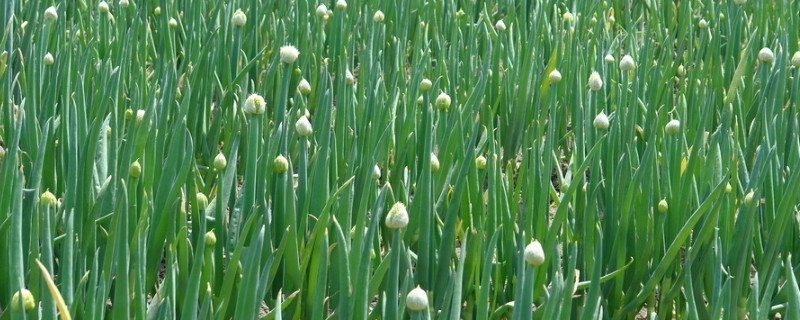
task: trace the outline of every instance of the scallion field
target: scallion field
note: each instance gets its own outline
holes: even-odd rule
[[[800,0],[159,0],[3,0],[0,9],[0,320],[23,319],[469,319],[800,319]]]

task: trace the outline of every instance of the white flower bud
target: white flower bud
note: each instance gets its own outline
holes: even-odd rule
[[[482,155],[476,157],[475,161],[477,169],[480,170],[482,170],[486,168],[487,163],[487,159]]]
[[[751,190],[750,192],[745,195],[744,200],[744,204],[748,207],[753,207],[757,206],[758,202],[755,198],[754,195],[754,191]]]
[[[176,28],[178,25],[178,23],[176,19],[172,18],[171,17],[168,21],[168,26],[171,28]]]
[[[593,126],[597,129],[603,130],[608,129],[610,124],[608,116],[603,112],[605,111],[601,111],[601,112],[597,114],[593,122]]]
[[[447,94],[443,92],[439,94],[439,95],[436,99],[434,104],[437,109],[444,110],[449,108],[452,102],[451,97]]]
[[[795,67],[800,67],[800,51],[796,51],[798,52],[795,52],[791,59],[791,65]]]
[[[20,302],[25,311],[30,311],[36,308],[36,301],[32,293],[27,289],[21,289],[21,290],[13,294],[10,305],[12,311],[20,311]]]
[[[629,55],[625,55],[620,61],[620,62],[619,66],[621,70],[626,71],[631,71],[635,69],[636,68],[636,64],[632,57]]]
[[[322,18],[326,16],[328,11],[327,7],[323,4],[320,4],[316,9],[315,13],[317,17],[318,17]]]
[[[157,6],[154,10],[153,12],[155,16],[157,16],[161,15],[161,12],[162,10],[160,6]]]
[[[54,194],[52,193],[48,190],[46,190],[40,197],[40,203],[45,206],[47,206],[54,207],[58,205],[58,202]]]
[[[206,195],[201,192],[197,192],[196,195],[196,199],[198,204],[199,210],[205,210],[208,205],[209,201]]]
[[[423,96],[421,94],[416,100],[416,104],[423,104],[424,100]]]
[[[217,170],[221,170],[225,168],[227,166],[227,162],[226,157],[222,152],[219,152],[215,157],[212,164],[213,168]]]
[[[682,77],[686,75],[686,71],[684,66],[682,64],[678,66],[676,74],[680,77]]]
[[[247,21],[247,17],[244,12],[240,9],[237,9],[234,13],[231,20],[233,25],[237,27],[240,27],[245,25]]]
[[[289,45],[285,45],[287,46],[282,46],[280,49],[280,58],[283,63],[290,64],[296,61],[300,53],[296,47]]]
[[[213,247],[216,243],[217,239],[215,234],[213,230],[209,231],[204,235],[204,243],[206,246],[207,247]]]
[[[303,77],[298,84],[297,89],[301,94],[306,95],[311,94],[312,90],[310,83],[304,78]]]
[[[592,72],[589,78],[588,84],[591,90],[594,91],[598,91],[602,89],[603,85],[603,81],[600,76],[595,70],[594,72]]]
[[[378,23],[382,22],[383,21],[385,17],[383,12],[380,10],[379,10],[375,12],[373,16],[373,20]]]
[[[142,109],[140,109],[136,111],[136,121],[137,123],[141,123],[143,120],[146,114],[146,111]]]
[[[301,116],[297,121],[295,125],[296,132],[301,136],[306,137],[310,136],[313,132],[313,129],[311,124],[307,118],[306,116]]]
[[[347,2],[344,0],[338,0],[336,3],[336,8],[342,10],[343,10],[347,8]]]
[[[672,119],[666,124],[665,129],[665,133],[669,135],[675,134],[679,132],[680,130],[680,121],[676,119]]]
[[[282,155],[278,155],[273,161],[273,169],[275,172],[280,174],[288,171],[289,165],[287,158],[286,158]]]
[[[385,224],[387,228],[394,229],[398,229],[405,228],[409,222],[409,218],[407,210],[405,205],[401,202],[396,202],[391,208],[388,213],[385,219]]]
[[[104,14],[109,12],[109,6],[107,2],[106,1],[102,1],[98,4],[97,8],[100,13],[104,13]]]
[[[764,47],[759,51],[758,56],[759,61],[763,62],[770,63],[774,61],[774,54],[770,48],[766,47]]]
[[[118,3],[121,8],[125,8],[129,7],[130,3],[129,0],[120,0]]]
[[[350,70],[346,70],[345,78],[345,82],[347,85],[351,85],[355,84],[355,80],[354,76]]]
[[[704,19],[701,19],[698,23],[698,27],[702,29],[707,28],[708,26],[708,21]]]
[[[496,22],[495,27],[496,30],[502,32],[506,30],[506,26],[503,20],[501,19]]]
[[[574,20],[574,15],[570,12],[565,12],[562,16],[562,17],[565,22],[572,23]]]
[[[534,240],[524,248],[524,260],[529,264],[533,266],[538,266],[542,265],[545,261],[545,254],[541,243],[536,240]]]
[[[380,179],[381,175],[381,171],[380,167],[376,164],[373,169],[372,175],[372,179],[376,180]]]
[[[420,311],[424,310],[428,308],[428,300],[427,293],[418,286],[409,292],[406,298],[406,307],[413,311]]]
[[[562,80],[562,76],[560,72],[556,69],[554,69],[549,75],[549,81],[552,83],[557,83],[561,81]]]
[[[58,19],[58,15],[57,10],[54,6],[51,6],[47,8],[44,13],[44,19],[48,21],[54,21]]]
[[[436,172],[438,171],[440,167],[440,163],[438,158],[435,153],[431,153],[431,157],[430,161],[431,165],[431,170],[432,172]]]
[[[432,81],[426,78],[425,78],[421,80],[420,85],[420,90],[424,92],[425,91],[427,91],[431,89],[433,84]]]
[[[266,103],[263,97],[257,94],[251,94],[246,100],[243,107],[243,111],[246,113],[255,115],[262,114],[265,112]]]
[[[48,52],[49,53],[46,53],[43,59],[43,64],[47,66],[53,65],[54,63],[54,58],[52,54]]]
[[[613,55],[609,54],[606,54],[604,58],[604,61],[609,64],[612,64],[616,62],[616,61]]]
[[[140,177],[142,170],[141,164],[140,164],[138,160],[136,160],[130,165],[129,170],[129,174],[132,178],[136,178]]]
[[[669,207],[667,201],[664,199],[663,199],[658,202],[658,207],[657,205],[658,210],[660,213],[664,213],[668,211]]]

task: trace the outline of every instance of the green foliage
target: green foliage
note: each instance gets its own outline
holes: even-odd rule
[[[800,253],[800,69],[797,65],[800,1],[608,1],[390,0],[338,2],[139,0],[113,2],[5,0],[0,7],[4,29],[0,47],[0,320],[11,319],[417,319],[630,319],[634,318],[731,319],[799,318],[800,306],[796,258]],[[396,202],[406,204],[408,224],[385,225],[387,212]],[[417,287],[415,294],[413,308],[406,308],[407,294]]]

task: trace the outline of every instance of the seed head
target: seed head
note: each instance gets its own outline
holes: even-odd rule
[[[423,96],[421,94],[416,100],[416,104],[423,104],[424,100]]]
[[[136,160],[130,165],[129,170],[129,174],[132,178],[136,178],[140,177],[142,170],[141,164],[140,164],[138,160]]]
[[[772,63],[774,60],[774,54],[770,48],[766,47],[764,47],[759,51],[758,56],[759,61],[767,63]]]
[[[297,89],[301,94],[306,95],[310,94],[312,91],[312,89],[309,82],[304,78],[303,77],[298,84]]]
[[[495,27],[496,30],[502,32],[506,30],[506,26],[503,20],[501,19],[496,22]]]
[[[402,202],[396,202],[391,208],[388,213],[385,219],[385,224],[387,228],[394,229],[398,229],[405,228],[409,222],[409,218],[406,207]]]
[[[109,6],[107,2],[105,1],[101,1],[100,3],[99,1],[97,8],[99,12],[104,14],[109,12]]]
[[[290,64],[296,61],[300,53],[296,47],[289,45],[285,45],[287,46],[282,46],[280,49],[280,58],[283,63]]]
[[[336,8],[342,10],[343,10],[347,8],[347,2],[344,0],[338,0],[336,3]]]
[[[157,16],[161,15],[162,8],[161,10],[160,6],[157,6],[154,10],[153,12],[155,16]]]
[[[428,300],[427,293],[418,286],[409,292],[406,298],[406,307],[413,311],[421,311],[427,309],[428,305]]]
[[[432,172],[436,172],[438,171],[440,167],[440,163],[438,158],[435,153],[431,153],[431,170]]]
[[[731,193],[732,191],[732,185],[729,183],[731,182],[727,182],[724,188],[724,192],[727,193]]]
[[[540,242],[534,240],[524,248],[524,258],[527,263],[533,266],[537,266],[542,265],[545,261],[545,256],[543,248]]]
[[[295,125],[296,132],[301,136],[306,137],[310,136],[313,132],[313,129],[311,124],[305,115],[302,115],[297,121]]]
[[[657,206],[658,210],[660,213],[664,213],[668,211],[669,207],[667,201],[664,199],[663,199],[659,201]]]
[[[262,114],[265,112],[266,103],[263,97],[257,94],[251,94],[246,100],[243,107],[243,110],[245,113],[257,115]]]
[[[48,21],[54,21],[58,19],[58,15],[57,10],[54,6],[51,6],[47,8],[44,13],[44,19]]]
[[[608,129],[610,125],[610,122],[608,116],[603,112],[605,111],[601,111],[601,112],[597,114],[593,122],[593,126],[597,129],[602,130]]]
[[[609,64],[612,64],[616,62],[616,61],[613,55],[609,54],[606,54],[604,58],[604,61]]]
[[[420,85],[420,90],[424,92],[425,91],[427,91],[431,89],[433,84],[432,85],[432,81],[426,78],[425,78],[421,80]]]
[[[283,155],[279,155],[274,159],[273,164],[273,170],[277,173],[281,174],[287,172],[289,167],[289,164],[287,158],[286,159]]]
[[[127,8],[130,4],[129,0],[120,0],[118,3],[121,8]]]
[[[549,79],[550,83],[557,83],[561,81],[562,80],[562,76],[560,72],[556,69],[554,69],[549,75]]]
[[[482,155],[476,157],[475,161],[477,169],[480,170],[482,170],[486,168],[487,163],[487,159]]]
[[[437,109],[444,110],[448,109],[450,106],[452,101],[450,96],[443,92],[441,93],[440,93],[436,99],[434,104]]]
[[[377,10],[374,14],[373,16],[373,20],[378,23],[382,22],[383,21],[385,17],[383,12],[381,10]]]
[[[25,311],[30,311],[36,308],[36,301],[32,293],[27,289],[22,289],[17,292],[12,296],[11,303],[11,307],[12,311],[20,311],[20,302]]]
[[[247,21],[247,17],[243,11],[241,9],[237,9],[234,13],[231,20],[233,25],[237,27],[241,27],[245,25]]]
[[[596,71],[593,71],[590,76],[589,79],[588,84],[591,90],[594,91],[598,91],[602,89],[603,85],[603,81],[600,76]]]
[[[168,26],[171,28],[176,28],[178,25],[178,23],[176,19],[172,18],[171,17],[168,21]]]
[[[43,59],[43,64],[47,66],[53,65],[54,63],[54,58],[52,54],[48,52],[49,53],[46,53]]]
[[[619,66],[621,70],[626,71],[631,71],[635,69],[636,68],[636,64],[632,57],[629,55],[625,55],[621,60]]]
[[[676,134],[676,133],[680,132],[680,121],[676,119],[672,119],[666,124],[665,129],[665,133],[668,135]]]
[[[328,10],[326,6],[324,4],[320,4],[316,9],[315,13],[317,17],[324,18],[327,14]]]
[[[698,27],[702,29],[707,28],[708,26],[708,21],[704,19],[701,19],[698,23]]]
[[[52,193],[48,190],[46,190],[40,197],[40,203],[45,206],[54,207],[58,205],[58,202],[54,194]]]

